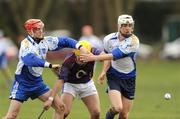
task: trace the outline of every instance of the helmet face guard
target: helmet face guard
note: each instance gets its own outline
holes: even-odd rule
[[[132,16],[125,14],[121,15],[118,17],[118,30],[121,34],[123,36],[126,38],[130,37],[132,34],[133,33],[121,33],[120,28],[124,26],[128,26],[134,28],[134,21],[132,17]]]
[[[27,30],[25,31],[30,31],[34,29],[43,28],[44,27],[44,23],[39,19],[31,19],[27,20],[24,24],[24,28]]]

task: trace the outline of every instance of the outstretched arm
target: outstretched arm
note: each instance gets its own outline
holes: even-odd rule
[[[91,54],[81,54],[80,57],[81,61],[86,62],[93,61],[106,60],[112,60],[113,59],[113,55],[111,54],[106,54],[94,55],[90,53]]]
[[[105,54],[96,55],[90,54],[81,54],[80,56],[80,60],[84,62],[92,61],[103,60],[117,60],[124,57],[128,55],[128,53],[126,54],[119,49],[121,48],[114,48],[111,53]]]

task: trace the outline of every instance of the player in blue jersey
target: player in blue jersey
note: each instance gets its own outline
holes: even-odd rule
[[[128,114],[132,106],[135,93],[135,88],[136,70],[136,66],[135,57],[137,50],[139,46],[139,39],[132,33],[134,28],[134,21],[132,17],[133,16],[128,15],[124,14],[126,15],[120,15],[118,19],[118,32],[107,35],[104,39],[104,44],[105,52],[109,53],[108,54],[96,55],[92,55],[82,54],[80,57],[81,61],[88,62],[86,61],[102,60],[106,60],[104,63],[103,69],[99,77],[99,80],[101,84],[105,78],[105,74],[107,78],[108,89],[108,93],[111,104],[111,107],[106,114],[106,119],[114,119],[115,114],[119,114],[119,119],[128,119]]]
[[[4,35],[3,31],[1,29],[0,32],[0,71],[2,75],[3,75],[7,85],[7,87],[11,86],[12,82],[12,79],[10,71],[8,67],[8,57],[7,53],[8,55],[8,50],[9,50],[11,46],[11,42],[10,39],[6,38]]]
[[[62,93],[61,97],[63,101],[66,106],[64,117],[64,118],[67,117],[71,110],[73,99],[74,101],[75,97],[80,97],[88,109],[88,110],[90,114],[90,119],[99,119],[100,117],[100,103],[98,94],[96,88],[92,79],[94,66],[94,61],[86,63],[81,62],[79,59],[79,54],[80,56],[79,50],[76,50],[75,52],[68,54],[63,63],[61,69],[59,73],[59,80],[57,80],[53,89],[50,97],[54,98],[60,89],[62,89]],[[83,40],[78,42],[83,46],[89,51],[90,51],[95,55],[97,55],[101,53],[101,51],[96,49],[97,48],[91,48],[91,46],[89,42]],[[45,102],[45,108],[49,108],[52,103],[53,102],[49,100]]]
[[[82,53],[83,51],[85,54],[86,50],[82,46],[73,39],[66,37],[55,37],[47,36],[49,37],[44,37],[44,23],[39,19],[28,19],[24,24],[25,30],[26,30],[28,34],[26,38],[21,42],[21,44],[19,52],[19,60],[15,74],[15,78],[10,95],[11,102],[10,103],[9,109],[6,115],[3,119],[15,119],[17,116],[23,103],[23,102],[28,100],[28,98],[34,99],[38,98],[40,100],[44,102],[47,100],[53,100],[53,102],[52,107],[55,109],[58,116],[63,113],[65,108],[63,103],[58,96],[57,96],[52,99],[53,98],[48,98],[50,94],[50,90],[48,86],[43,82],[42,78],[42,74],[43,68],[50,68],[54,69],[59,68],[59,64],[52,64],[47,61],[46,60],[46,55],[48,51],[53,51],[61,49],[66,47],[80,49]],[[54,118],[60,119],[60,117],[56,117]]]

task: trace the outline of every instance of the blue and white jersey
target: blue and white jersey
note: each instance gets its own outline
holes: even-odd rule
[[[39,82],[42,82],[42,78],[41,76],[43,71],[43,67],[49,67],[49,65],[50,63],[46,61],[46,55],[48,51],[53,51],[61,49],[66,47],[73,48],[79,48],[80,44],[76,41],[73,39],[66,37],[54,37],[48,36],[46,37],[38,43],[34,41],[34,39],[28,35],[21,43],[21,46],[19,52],[19,60],[15,74],[16,75],[15,77],[17,81],[27,85],[38,85]]]
[[[116,33],[112,33],[106,36],[103,41],[104,45],[105,52],[113,54],[114,60],[111,61],[111,66],[107,73],[110,74],[112,74],[120,78],[121,79],[128,79],[134,77],[136,77],[136,69],[135,56],[137,51],[139,47],[139,40],[134,34],[128,38],[124,39],[126,40],[120,41],[118,38],[119,33],[117,31]]]

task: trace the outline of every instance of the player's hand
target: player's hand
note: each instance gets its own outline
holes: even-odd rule
[[[103,84],[103,83],[105,79],[105,75],[106,77],[105,73],[101,73],[98,78],[98,84]]]
[[[88,54],[89,53],[86,48],[82,47],[80,49],[80,54]]]
[[[48,100],[44,102],[44,109],[48,110],[51,106],[53,101],[52,100]]]
[[[91,53],[86,54],[88,53],[84,54],[80,54],[80,61],[86,62],[93,61],[94,61],[94,57],[96,56]]]
[[[58,109],[60,109],[60,111],[64,112],[65,110],[65,105],[61,99],[59,106],[58,104]]]
[[[55,106],[56,105],[58,109],[59,110],[62,112],[66,111],[65,110],[65,105],[62,100],[58,97],[59,99],[59,101],[55,101],[53,102]]]
[[[60,69],[60,65],[58,64],[52,64],[52,69],[57,70],[59,70]]]
[[[55,74],[55,75],[59,76],[59,72],[61,68],[61,65],[60,67],[54,68],[52,68],[52,70]]]

